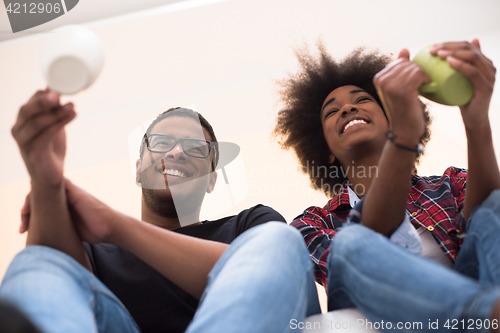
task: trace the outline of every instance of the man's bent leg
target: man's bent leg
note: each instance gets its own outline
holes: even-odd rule
[[[455,269],[463,274],[479,280],[482,283],[500,285],[500,190],[495,190],[490,195],[474,212],[468,222],[465,239],[460,251],[455,265]]]
[[[0,299],[10,302],[16,306],[28,316],[36,326],[45,332],[75,333],[82,332],[139,332],[138,328],[122,304],[100,281],[68,255],[48,247],[38,246],[28,246],[15,257],[8,269],[0,288]]]
[[[441,265],[410,253],[389,241],[386,237],[358,224],[351,224],[343,228],[333,239],[328,262],[328,281],[329,311],[349,303],[358,307],[372,323],[378,323],[380,329],[387,331],[395,330],[402,331],[419,331],[436,332],[436,327],[441,331],[454,327],[458,331],[466,331],[470,323],[470,319],[480,319],[481,327],[473,325],[474,332],[488,332],[485,326],[489,320],[494,306],[500,299],[500,288],[493,286],[481,286],[475,281]],[[379,325],[384,321],[385,327]],[[348,296],[347,302],[343,297]]]
[[[319,313],[320,309],[313,274],[313,267],[302,237],[298,231],[284,223],[270,222],[246,231],[233,242],[216,264],[210,274],[209,281],[193,321],[186,332],[218,332],[258,333],[263,332],[278,333],[291,331],[294,324],[304,322],[305,316]]]

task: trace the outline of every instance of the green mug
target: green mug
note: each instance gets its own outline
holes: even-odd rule
[[[459,106],[467,104],[472,98],[474,94],[474,86],[466,76],[451,67],[447,61],[428,53],[432,46],[428,46],[420,51],[412,60],[419,65],[428,75],[432,79],[430,83],[420,86],[419,91],[421,95],[435,102],[447,105]]]

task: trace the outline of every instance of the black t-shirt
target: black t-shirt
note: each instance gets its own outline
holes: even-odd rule
[[[118,297],[128,310],[140,328],[143,333],[184,332],[192,319],[198,305],[198,300],[171,282],[141,260],[129,252],[111,244],[85,244],[92,266],[94,274]],[[213,221],[206,221],[199,225],[193,225],[180,228],[173,231],[183,234],[229,244],[238,236],[250,228],[269,221],[280,221],[285,222],[284,218],[272,208],[261,205],[257,205],[236,215]]]

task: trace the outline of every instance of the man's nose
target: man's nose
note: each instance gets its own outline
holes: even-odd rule
[[[183,150],[181,142],[178,142],[174,147],[174,148],[166,153],[165,157],[168,159],[178,160],[185,161],[187,158],[187,156]]]

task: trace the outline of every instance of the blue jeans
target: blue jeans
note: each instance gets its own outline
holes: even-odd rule
[[[466,331],[470,327],[475,332],[489,332],[484,328],[485,320],[490,318],[495,304],[500,301],[500,190],[496,190],[475,210],[467,225],[467,234],[458,256],[453,270],[421,257],[411,254],[379,234],[358,224],[347,225],[334,237],[328,260],[328,282],[329,310],[357,306],[372,323],[391,322],[392,330],[400,323],[421,323],[420,331],[437,332],[447,330],[444,325],[448,322],[450,328],[455,324],[454,332]],[[475,319],[484,327],[469,326]],[[437,321],[437,330],[428,326]],[[399,331],[413,331],[403,327]],[[385,331],[392,331],[386,327]]]
[[[42,246],[28,246],[16,256],[7,270],[0,288],[0,299],[10,302],[16,306],[30,318],[32,322],[44,332],[65,333],[111,332],[120,333],[138,333],[139,329],[125,308],[115,295],[92,274],[68,255],[54,249]]]
[[[226,251],[211,271],[208,284],[195,316],[187,332],[291,332],[290,320],[304,321],[306,316],[320,312],[313,274],[313,266],[300,233],[284,223],[272,222],[251,229],[239,236]],[[29,246],[17,255],[11,264],[0,287],[0,299],[15,303],[43,332],[117,332],[140,332],[135,323],[119,300],[94,276],[70,257],[61,252],[43,246]]]
[[[209,276],[209,282],[195,316],[186,333],[200,332],[209,333],[232,332],[245,333],[267,332],[271,333],[292,332],[291,320],[298,322],[304,322],[306,316],[320,313],[317,291],[314,281],[313,265],[301,234],[294,228],[283,223],[271,222],[251,229],[236,239],[215,265]]]

